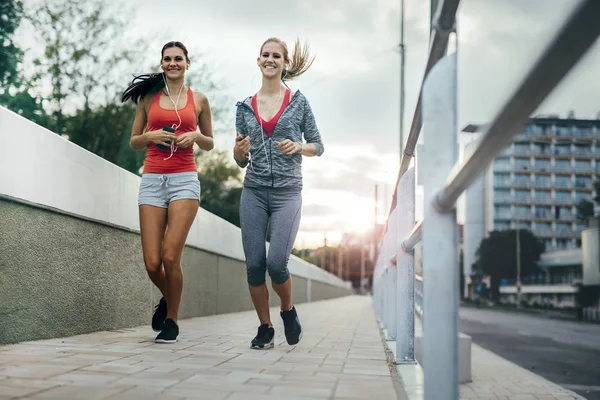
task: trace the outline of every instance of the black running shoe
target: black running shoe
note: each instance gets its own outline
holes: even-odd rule
[[[179,326],[171,319],[169,318],[165,320],[163,329],[156,338],[155,341],[157,343],[177,343],[179,336]]]
[[[256,336],[251,343],[251,349],[269,349],[274,347],[274,338],[275,332],[273,327],[271,327],[267,324],[263,324],[258,328],[258,332]]]
[[[288,311],[280,311],[280,314],[283,320],[285,332],[286,339],[288,344],[293,345],[297,344],[302,338],[302,330],[295,307],[292,307],[292,309]]]
[[[164,324],[167,314],[167,305],[166,301],[164,297],[162,297],[159,302],[155,307],[151,325],[153,330],[156,332],[159,332],[163,330]]]

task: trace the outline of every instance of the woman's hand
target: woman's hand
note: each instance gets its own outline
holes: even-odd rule
[[[246,158],[250,150],[251,145],[249,136],[244,138],[238,131],[234,148],[234,158],[242,163]]]
[[[287,139],[281,142],[275,141],[274,142],[278,147],[281,152],[287,155],[291,155],[302,151],[302,144]]]
[[[187,132],[177,136],[175,143],[179,148],[186,148],[193,145],[195,141],[199,139],[199,135],[201,135],[196,131],[190,131],[192,132]]]
[[[160,130],[150,131],[144,133],[148,141],[153,143],[157,145],[162,145],[166,147],[170,147],[170,142],[176,140],[176,135],[173,133],[165,131],[161,129]]]

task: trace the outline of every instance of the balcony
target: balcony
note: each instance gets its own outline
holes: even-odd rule
[[[519,157],[522,158],[523,156],[528,157],[532,154],[532,150],[530,148],[520,147],[515,147],[513,150],[513,154],[515,157]]]
[[[595,158],[596,154],[588,147],[575,147],[573,153],[575,156],[582,157],[591,158]]]
[[[555,159],[570,159],[572,156],[573,154],[570,150],[568,151],[555,152],[553,156],[554,156]]]
[[[533,170],[537,172],[549,172],[552,170],[552,166],[549,164],[537,164],[539,165],[534,165]]]
[[[514,202],[530,202],[532,199],[532,197],[528,195],[526,196],[516,196],[511,200]]]
[[[519,187],[527,188],[531,187],[531,181],[527,179],[516,179],[514,182],[513,186],[516,188]]]
[[[594,135],[591,127],[581,128],[583,127],[577,127],[579,128],[575,128],[575,132],[574,136],[579,139],[590,139],[594,137]]]
[[[554,201],[555,204],[568,205],[572,205],[574,201],[572,198],[569,198],[565,197],[563,198],[555,198]]]
[[[534,187],[537,188],[546,188],[548,189],[552,187],[552,184],[550,180],[549,179],[547,180],[536,180],[533,184]]]
[[[574,215],[570,214],[562,214],[558,216],[558,220],[561,221],[572,221],[575,219]]]
[[[569,165],[555,165],[553,169],[553,171],[555,174],[566,175],[571,175],[573,171],[573,167]]]
[[[537,204],[552,204],[553,202],[552,198],[550,197],[534,197],[532,201],[532,203]]]
[[[541,237],[554,237],[555,235],[555,233],[550,229],[536,229],[534,233],[538,236]]]
[[[570,127],[566,127],[558,126],[555,128],[554,135],[557,138],[565,138],[572,137],[573,135],[573,131]]]
[[[509,172],[511,171],[511,167],[510,164],[506,163],[494,163],[493,166],[493,171],[502,172]]]
[[[553,186],[559,188],[572,188],[573,186],[572,182],[570,181],[565,180],[561,180],[559,181],[555,181]]]
[[[502,196],[504,197],[498,196],[494,196],[494,200],[493,200],[495,204],[504,204],[508,203],[512,201],[512,198],[509,196]]]
[[[510,188],[512,184],[511,185],[511,181],[507,180],[509,181],[495,181],[494,183],[494,187],[497,188]]]
[[[593,191],[592,184],[592,182],[590,181],[588,182],[576,182],[574,186],[578,191],[582,191],[590,193]]]

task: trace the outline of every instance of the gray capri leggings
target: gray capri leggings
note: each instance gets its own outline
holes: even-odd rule
[[[299,227],[302,202],[301,189],[293,188],[243,187],[240,204],[240,218],[243,247],[246,259],[248,284],[252,286],[259,286],[265,283],[267,269],[272,281],[276,284],[284,284],[290,276],[287,265]],[[265,241],[269,219],[270,217],[270,242],[269,251],[267,256]]]

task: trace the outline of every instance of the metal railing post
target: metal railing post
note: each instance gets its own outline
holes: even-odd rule
[[[397,330],[396,314],[397,306],[397,270],[396,266],[389,266],[387,270],[389,275],[387,280],[388,296],[387,321],[387,333],[386,340],[391,341],[396,340]]]
[[[402,177],[399,184],[397,196],[403,212],[396,213],[397,226],[396,230],[397,234],[394,249],[397,256],[397,286],[396,349],[396,364],[415,364],[414,343],[414,292],[414,278],[415,274],[414,263],[414,255],[412,251],[403,247],[403,238],[407,237],[413,228],[415,221],[415,170],[412,166]]]
[[[456,214],[454,208],[451,212],[443,213],[436,209],[435,194],[439,187],[443,187],[449,172],[457,160],[456,63],[456,54],[445,57],[432,69],[424,85],[423,96],[423,117],[425,129],[425,143],[419,166],[423,170],[424,184],[424,215],[422,239],[424,297],[423,338],[424,400],[455,400],[459,399],[458,374],[458,306],[459,298],[458,283],[458,253]]]

